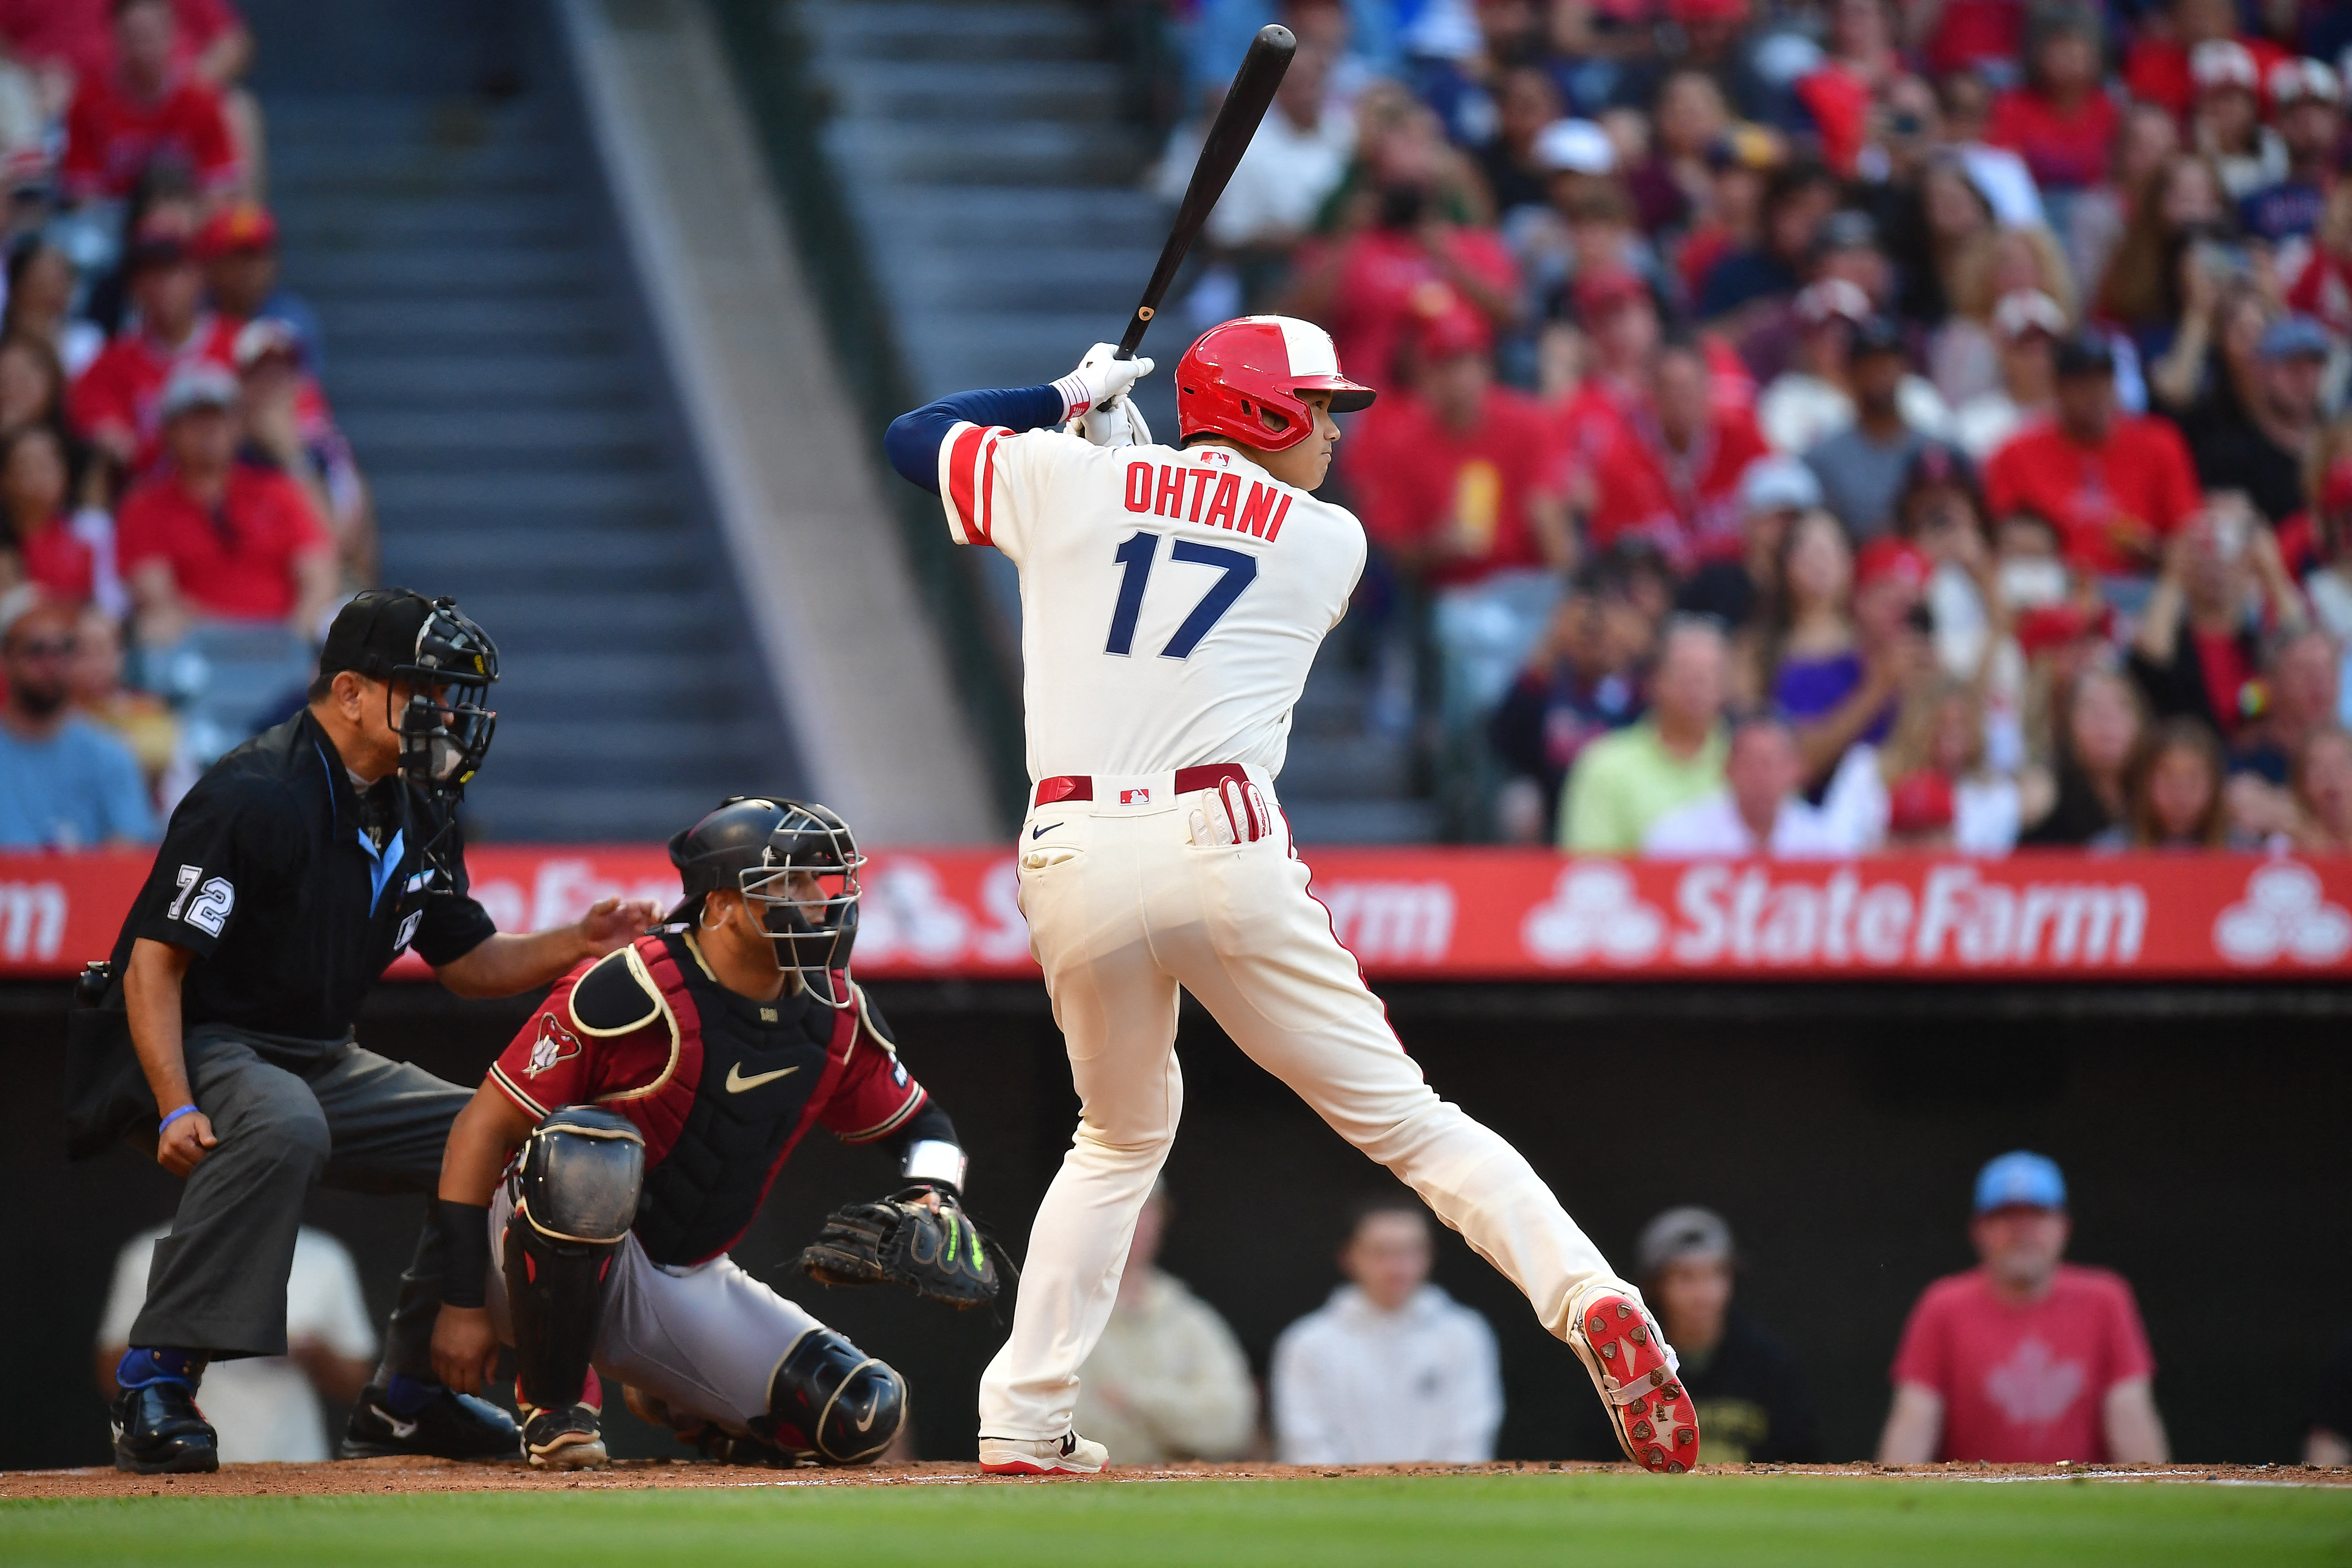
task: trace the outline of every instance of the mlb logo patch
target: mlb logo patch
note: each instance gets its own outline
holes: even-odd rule
[[[1233,458],[1231,453],[1220,447],[1207,447],[1197,455],[1195,460],[1204,464],[1211,464],[1228,468],[1232,468]]]
[[[1148,787],[1122,788],[1119,793],[1119,805],[1148,805],[1150,800],[1150,791]]]
[[[578,1037],[562,1025],[552,1014],[541,1014],[538,1036],[532,1047],[526,1070],[527,1076],[534,1078],[580,1053],[582,1046]]]

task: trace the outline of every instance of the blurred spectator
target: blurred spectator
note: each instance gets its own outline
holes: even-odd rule
[[[2065,313],[2052,298],[2037,289],[2021,289],[2003,297],[1993,312],[1992,331],[1999,357],[2000,385],[1969,399],[1954,413],[1953,437],[1973,458],[1984,459],[2027,424],[2046,416],[2054,399],[2054,346],[2069,331]]]
[[[2126,54],[2122,80],[2133,98],[2158,104],[2177,117],[2186,117],[2193,107],[2196,87],[2192,70],[2194,53],[2201,44],[2236,37],[2240,18],[2233,0],[2170,0],[2160,26],[2144,28]],[[2279,53],[2274,47],[2258,42],[2266,64]]]
[[[1824,163],[1843,179],[1853,179],[1859,174],[1858,161],[1867,138],[1874,102],[1902,72],[1902,61],[1895,49],[1889,8],[1880,0],[1829,0],[1824,55],[1817,67],[1795,82],[1794,93],[1813,121],[1822,147]]]
[[[1933,563],[1914,545],[1893,539],[1874,541],[1855,563],[1834,520],[1817,511],[1799,520],[1784,560],[1785,618],[1772,690],[1773,700],[1796,726],[1807,784],[1817,786],[1828,780],[1855,741],[1882,743],[1891,729],[1901,694],[1933,657],[1917,612]]]
[[[1748,465],[1769,450],[1750,415],[1724,405],[1713,395],[1713,370],[1696,340],[1678,336],[1666,341],[1654,358],[1648,409],[1633,410],[1595,461],[1594,506],[1588,528],[1591,544],[1604,549],[1620,539],[1639,538],[1651,542],[1678,572],[1686,572],[1703,561],[1733,558],[1741,552],[1738,486]]]
[[[1696,303],[1696,315],[1709,321],[1728,317],[1747,308],[1792,297],[1802,282],[1800,270],[1810,258],[1822,226],[1837,205],[1840,190],[1834,175],[1817,163],[1793,162],[1778,170],[1765,186],[1758,234],[1750,246],[1726,253],[1704,276]]]
[[[233,374],[211,363],[193,363],[175,370],[161,402],[168,467],[132,490],[122,504],[118,542],[119,564],[135,606],[141,639],[154,647],[175,643],[199,618],[283,622],[299,637],[311,639],[338,587],[331,540],[298,486],[285,475],[236,461],[239,388]]]
[[[287,1355],[215,1362],[205,1370],[203,1411],[218,1433],[220,1459],[228,1463],[315,1463],[331,1458],[322,1400],[346,1405],[357,1400],[373,1371],[376,1342],[353,1259],[342,1244],[326,1231],[306,1225],[298,1230],[288,1286]],[[124,1244],[119,1256],[97,1334],[98,1376],[101,1393],[110,1398],[119,1392],[112,1380],[145,1299],[153,1247],[171,1228],[163,1225],[142,1232]]]
[[[2202,309],[2221,284],[2249,270],[2247,252],[2226,241],[2228,215],[2220,181],[2210,162],[2193,153],[2179,153],[2167,160],[2133,196],[2129,216],[2096,291],[2096,315],[2119,323],[2132,336],[2145,362],[2158,360],[2192,309]]]
[[[60,452],[72,451],[65,413],[66,381],[60,363],[47,342],[27,334],[14,333],[0,337],[0,434],[38,426],[60,437]]]
[[[2286,171],[2286,151],[2275,133],[2262,123],[2257,98],[2258,70],[2252,52],[2236,40],[2220,39],[2200,43],[2191,54],[2190,71],[2196,96],[2189,123],[2189,142],[2196,151],[2211,161],[2231,204],[2282,178]]]
[[[0,432],[0,593],[26,581],[38,585],[47,595],[72,605],[89,602],[98,592],[101,570],[110,588],[113,580],[110,530],[102,512],[92,516],[93,529],[79,529],[68,503],[68,473],[63,446],[56,431],[47,425],[30,424]],[[101,568],[100,546],[108,556]]]
[[[2071,1231],[2064,1183],[2054,1163],[2021,1150],[1990,1162],[1978,1176],[1969,1236],[1980,1265],[1931,1284],[1912,1309],[1893,1368],[1895,1394],[1877,1454],[1883,1464],[1919,1464],[1932,1461],[2161,1463],[2168,1456],[2163,1426],[2152,1396],[2153,1360],[2130,1287],[2110,1271],[2062,1262]]]
[[[1942,437],[1950,416],[1938,395],[1910,371],[1900,328],[1885,316],[1871,316],[1853,327],[1847,374],[1854,410],[1850,423],[1810,446],[1802,455],[1822,483],[1826,504],[1856,541],[1867,541],[1887,531],[1893,508],[1916,456],[1929,438]]]
[[[5,677],[5,703],[0,707],[0,847],[71,849],[152,842],[159,832],[137,764],[125,744],[71,710],[69,676],[79,613],[71,605],[43,599],[37,589],[26,585],[0,599],[0,673]]]
[[[2031,24],[2027,44],[2025,83],[1996,100],[1986,140],[2019,153],[2036,183],[2045,191],[2073,192],[2104,181],[2119,112],[2100,80],[2100,26],[2097,13],[2086,5],[2065,0],[2044,8]]]
[[[2284,172],[2274,180],[2242,196],[2237,206],[2241,226],[2248,235],[2274,246],[2311,237],[2318,227],[2326,191],[2335,184],[2346,129],[2343,81],[2328,65],[2314,58],[2284,61],[2271,69],[2267,83],[2286,163]]]
[[[1367,123],[1360,156],[1365,175],[1337,236],[1301,247],[1287,310],[1326,325],[1351,374],[1384,389],[1397,384],[1399,354],[1415,326],[1457,300],[1496,327],[1515,323],[1518,314],[1518,274],[1508,249],[1492,229],[1475,226],[1486,214],[1448,210],[1449,180],[1460,157],[1446,146],[1433,116],[1418,108],[1402,114],[1386,129]]]
[[[1942,855],[1954,851],[1956,845],[1957,799],[1950,779],[1933,770],[1918,770],[1896,779],[1885,795],[1883,846],[1889,853]],[[1867,748],[1857,748],[1849,762],[1861,763]]]
[[[1791,366],[1768,384],[1757,402],[1757,423],[1765,438],[1780,452],[1800,453],[1853,423],[1854,405],[1848,389],[1851,341],[1854,329],[1872,316],[1870,300],[1861,289],[1842,279],[1829,279],[1811,285],[1798,295],[1793,307],[1799,329]],[[1940,401],[1919,378],[1906,376],[1903,392],[1910,395],[1915,383],[1940,407]]]
[[[131,474],[142,472],[157,458],[164,387],[179,366],[196,363],[232,364],[236,323],[201,310],[204,273],[190,251],[187,236],[175,223],[157,217],[143,225],[126,261],[131,296],[138,319],[116,336],[73,385],[69,405],[75,429]]]
[[[2147,725],[2138,689],[2114,670],[2095,666],[2082,670],[2062,693],[2058,703],[2054,796],[2047,812],[2037,814],[2021,841],[2045,847],[2120,844],[2130,810],[2130,769]]]
[[[78,79],[108,76],[119,64],[114,0],[0,0],[0,43],[8,53],[60,79],[54,106],[62,111]],[[253,37],[227,0],[171,0],[174,18],[173,63],[217,88],[242,77],[253,57]]]
[[[2023,290],[2046,294],[2071,319],[2077,295],[2064,257],[2048,229],[2037,228],[2000,228],[1974,238],[1955,260],[1951,314],[1928,336],[1927,353],[1930,378],[1948,405],[1957,405],[1999,384],[1999,346],[1993,332],[1993,316],[2000,300]]]
[[[178,58],[178,23],[171,0],[115,0],[113,19],[117,60],[111,71],[93,72],[78,79],[67,123],[67,143],[59,178],[68,199],[126,198],[152,163],[165,160],[183,168],[207,192],[225,195],[238,188],[242,173],[236,144],[216,89],[185,68]]]
[[[0,310],[0,335],[30,337],[47,346],[68,378],[78,377],[105,347],[105,333],[97,325],[70,313],[77,279],[74,264],[63,249],[43,237],[21,235],[8,248],[5,310]]]
[[[76,644],[68,676],[72,702],[80,713],[129,745],[151,793],[166,810],[194,781],[194,770],[180,748],[180,725],[168,705],[153,695],[123,685],[124,653],[120,627],[114,616],[97,605],[85,606],[76,626]]]
[[[1888,252],[1902,274],[1895,305],[1904,318],[1933,329],[1946,320],[1960,289],[1960,268],[1994,231],[1996,221],[1991,205],[1956,154],[1941,153],[1925,162],[1914,181],[1877,187],[1878,222],[1888,236]]]
[[[1939,442],[1924,445],[1908,468],[1892,512],[1890,532],[1923,551],[1932,566],[1922,599],[1931,626],[1937,663],[1948,675],[1969,681],[1990,676],[1998,613],[2006,608],[1981,500],[1972,468],[1958,448]]]
[[[1655,858],[1747,857],[1768,856],[1776,858],[1833,858],[1852,855],[1863,847],[1833,818],[1801,797],[1803,772],[1794,735],[1784,719],[1768,715],[1745,720],[1733,729],[1727,751],[1722,788],[1657,816],[1642,837],[1642,854]]]
[[[2328,190],[2310,251],[2288,287],[2285,300],[2289,310],[2318,318],[2338,339],[2352,340],[2352,181],[2340,178]]]
[[[2314,1394],[2304,1453],[2305,1464],[2332,1468],[2352,1465],[2352,1336],[2337,1344],[2319,1374]]]
[[[244,458],[284,474],[299,484],[316,513],[331,526],[349,581],[362,585],[377,578],[376,534],[371,498],[350,443],[336,424],[317,381],[307,367],[299,340],[283,321],[262,318],[248,321],[237,334],[234,353],[243,391]]]
[[[1715,793],[1723,784],[1728,741],[1723,728],[1727,648],[1720,626],[1701,617],[1678,617],[1666,626],[1646,692],[1650,710],[1639,721],[1593,740],[1582,749],[1565,784],[1559,826],[1559,847],[1570,853],[1633,853],[1654,822],[1675,807]]]
[[[1994,145],[1991,131],[1996,96],[1984,73],[1960,70],[1945,76],[1937,83],[1937,93],[1944,142],[1957,153],[1975,186],[1983,193],[2000,224],[2015,226],[2040,226],[2047,218],[2035,178],[2023,156],[2006,145]],[[2014,79],[2014,68],[2002,74]]]
[[[2021,797],[2017,780],[1989,766],[1982,697],[1975,684],[1944,676],[1925,679],[1906,693],[1892,733],[1883,750],[1863,767],[1864,748],[1856,747],[1845,773],[1854,778],[1855,789],[1832,785],[1831,795],[1846,818],[1860,820],[1855,835],[1866,843],[1877,837],[1880,825],[1889,841],[1931,829],[1946,835],[1945,847],[1970,856],[2000,857],[2015,847],[2020,834]],[[1917,813],[1931,801],[1940,819],[1927,829]]]
[[[2341,649],[2325,631],[2310,628],[2288,632],[2271,640],[2260,679],[2261,708],[2241,730],[2230,751],[2226,803],[2231,835],[2247,842],[2285,843],[2298,837],[2305,823],[2294,780],[2312,738],[2338,728]]]
[[[1541,643],[1497,708],[1489,724],[1490,743],[1507,778],[1495,804],[1501,837],[1509,842],[1554,843],[1562,786],[1577,758],[1593,739],[1634,721],[1642,714],[1641,662],[1649,650],[1653,627],[1619,574],[1598,563],[1585,569],[1554,611]]]
[[[2075,194],[2069,204],[2063,233],[2064,247],[2075,277],[2095,285],[2105,275],[2129,221],[2151,185],[2182,148],[2180,125],[2172,113],[2160,106],[2136,100],[2124,108],[2107,182]]]
[[[279,233],[272,213],[256,202],[245,201],[226,205],[211,216],[195,237],[192,250],[204,266],[210,303],[219,314],[240,324],[258,320],[278,321],[290,331],[304,366],[314,375],[323,374],[322,337],[316,314],[305,300],[282,285],[279,277]],[[1245,154],[1213,217],[1221,217],[1233,203],[1252,159]],[[1306,227],[1311,211],[1286,230],[1286,239],[1294,241]],[[1219,237],[1213,223],[1210,236],[1221,245],[1232,244]]]
[[[2207,489],[2243,491],[2274,527],[2305,510],[2305,475],[2323,421],[2321,388],[2332,346],[2328,332],[2310,317],[2290,316],[2268,324],[2258,339],[2252,386],[2242,389],[2221,384],[2181,422],[2200,481]]]
[[[1350,1282],[1337,1289],[1326,1305],[1288,1326],[1276,1342],[1271,1364],[1270,1396],[1278,1460],[1297,1464],[1433,1462],[1475,1463],[1490,1460],[1504,1409],[1494,1333],[1482,1317],[1428,1282],[1433,1246],[1425,1212],[1408,1194],[1369,1202],[1355,1215],[1339,1263]]]
[[[2037,513],[2057,525],[2069,560],[2084,570],[2112,574],[2145,574],[2155,566],[2166,542],[2200,505],[2200,498],[2185,444],[2175,427],[2165,421],[2126,415],[2116,409],[2112,352],[2102,339],[2086,334],[2060,344],[2055,355],[2055,418],[2029,427],[1994,451],[1983,473],[1987,505],[1997,519],[2021,510]]]
[[[1633,416],[1649,404],[1654,363],[1661,339],[1658,311],[1649,287],[1629,270],[1614,268],[1584,273],[1576,279],[1570,296],[1574,314],[1580,325],[1592,360],[1557,405],[1554,437],[1574,470],[1587,477]]]
[[[2135,763],[2132,773],[2129,844],[2137,848],[2196,850],[2223,847],[2230,824],[2223,789],[2224,759],[2221,742],[2208,723],[2198,718],[2178,717],[2160,721]]]
[[[1242,1457],[1251,1446],[1258,1400],[1243,1350],[1222,1315],[1156,1264],[1171,1208],[1162,1182],[1140,1210],[1111,1313],[1095,1350],[1081,1369],[1077,1416],[1121,1465],[1154,1465],[1175,1459],[1227,1460]]]
[[[1449,693],[1477,712],[1496,701],[1542,629],[1573,547],[1547,417],[1532,397],[1494,384],[1489,332],[1483,317],[1458,306],[1418,329],[1412,396],[1387,398],[1368,416],[1362,454],[1353,472],[1367,532],[1404,571],[1439,590],[1433,608],[1433,628],[1445,663]]]
[[[1651,156],[1628,173],[1627,182],[1643,231],[1654,236],[1663,230],[1685,228],[1712,204],[1715,183],[1708,153],[1732,129],[1729,112],[1718,83],[1704,71],[1683,69],[1668,75],[1661,85],[1654,108],[1654,131]]]
[[[1477,159],[1498,215],[1507,218],[1516,209],[1547,202],[1552,170],[1538,154],[1540,132],[1565,116],[1561,95],[1550,74],[1536,65],[1523,64],[1510,67],[1502,73],[1496,91],[1497,133],[1478,151]]]
[[[2244,410],[2261,401],[2259,350],[2275,312],[2272,302],[2250,277],[2212,284],[2205,272],[2192,268],[2189,276],[2197,283],[2178,331],[2162,355],[2146,368],[2151,407],[2183,426],[2185,437],[2202,425],[2244,421]]]
[[[1769,681],[1768,645],[1778,613],[1781,585],[1780,564],[1790,529],[1800,515],[1821,506],[1821,489],[1811,469],[1797,458],[1770,455],[1749,463],[1739,483],[1741,554],[1706,562],[1684,581],[1676,599],[1676,608],[1715,618],[1729,630],[1732,657],[1731,700],[1734,706],[1748,710],[1762,706]]]
[[[1644,1298],[1658,1314],[1661,1327],[1681,1359],[1677,1372],[1698,1414],[1702,1447],[1699,1463],[1816,1464],[1827,1458],[1808,1388],[1793,1356],[1750,1316],[1732,1304],[1738,1258],[1728,1225],[1712,1210],[1694,1206],[1672,1209],[1656,1215],[1643,1230],[1636,1249],[1636,1270]]]
[[[2324,435],[2312,476],[2313,506],[2297,532],[2303,542],[2297,553],[2308,556],[2303,585],[2316,621],[2341,642],[2352,645],[2352,422]]]
[[[2273,532],[2253,517],[2242,497],[2224,491],[2173,540],[2132,641],[2129,667],[2158,718],[2185,717],[2198,720],[2224,739],[2232,739],[2263,708],[2260,625],[2282,631],[2300,629],[2305,623],[2300,595],[2287,576]],[[2249,609],[2259,593],[2268,611],[2263,622],[2252,620]]]
[[[1716,264],[1728,255],[1753,251],[1761,244],[1763,215],[1769,178],[1782,160],[1780,141],[1761,126],[1736,124],[1706,149],[1705,157],[1709,177],[1706,199],[1685,237],[1675,264],[1684,296],[1697,300]]]
[[[2352,733],[2333,725],[2308,734],[2297,757],[2292,781],[2297,825],[2291,837],[2295,846],[2308,854],[2352,855]]]

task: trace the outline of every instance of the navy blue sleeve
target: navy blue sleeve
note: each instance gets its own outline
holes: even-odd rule
[[[886,432],[885,449],[894,468],[907,479],[937,495],[939,449],[951,426],[960,422],[1010,428],[1017,433],[1061,423],[1066,405],[1060,390],[1049,384],[1022,388],[974,390],[950,395],[897,417]]]

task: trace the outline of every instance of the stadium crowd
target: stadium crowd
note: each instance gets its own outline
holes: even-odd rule
[[[238,79],[252,58],[252,37],[226,0],[0,0],[0,241],[6,248],[0,334],[0,847],[62,849],[153,840],[176,797],[212,758],[299,704],[325,620],[348,592],[373,577],[373,529],[366,486],[319,386],[316,320],[278,280],[278,228],[264,205],[261,116]]]
[[[1188,302],[1194,321],[1278,309],[1328,326],[1349,371],[1384,392],[1342,441],[1337,481],[1377,547],[1358,605],[1358,655],[1389,688],[1375,711],[1433,758],[1461,834],[1598,851],[1820,856],[1927,848],[1998,856],[2015,846],[2351,847],[2352,425],[2339,418],[2352,360],[2352,180],[2344,179],[2352,7],[2288,0],[1167,0],[1154,13],[1184,79],[1159,184],[1180,191],[1207,119],[1255,27],[1282,19],[1300,38],[1296,63],[1208,229],[1213,255]]]

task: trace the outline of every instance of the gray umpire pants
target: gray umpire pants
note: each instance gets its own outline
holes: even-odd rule
[[[144,1305],[129,1336],[131,1345],[198,1351],[218,1359],[286,1354],[287,1282],[306,1199],[319,1184],[362,1192],[436,1194],[447,1131],[472,1093],[409,1064],[394,1062],[345,1040],[321,1042],[271,1036],[223,1025],[201,1025],[188,1032],[183,1047],[194,1099],[219,1141],[188,1176],[170,1234],[155,1244]],[[386,1364],[392,1371],[430,1375],[429,1341],[441,1288],[437,1227],[427,1223],[387,1332]]]

